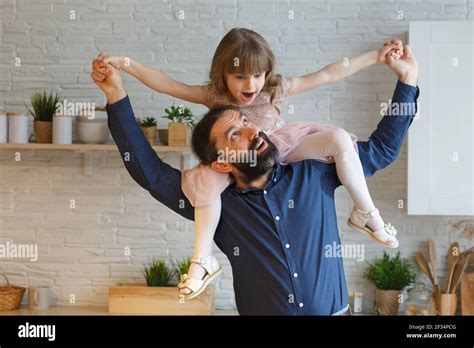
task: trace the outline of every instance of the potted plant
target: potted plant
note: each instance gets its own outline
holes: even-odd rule
[[[162,116],[170,121],[168,125],[169,130],[168,137],[168,146],[186,146],[189,144],[190,136],[190,129],[194,128],[196,121],[195,117],[189,108],[182,105],[175,107],[174,105],[169,108],[164,109],[167,114],[168,115]]]
[[[187,273],[191,265],[191,258],[188,257],[188,258],[180,260],[179,259],[176,263],[175,272],[176,278],[180,281],[182,276]]]
[[[168,266],[164,260],[158,259],[153,261],[152,261],[150,265],[145,267],[143,271],[146,281],[147,287],[161,287],[174,286],[169,284],[173,276],[173,272],[169,266]]]
[[[398,313],[400,296],[403,289],[415,282],[415,271],[413,267],[407,259],[402,259],[399,251],[393,258],[385,252],[383,257],[376,259],[373,263],[369,263],[369,266],[364,273],[364,277],[373,283],[376,288],[375,292],[374,309],[375,313],[381,315],[395,315]]]
[[[156,143],[156,130],[157,122],[155,118],[151,117],[147,117],[143,119],[142,119],[140,123],[140,127],[150,145],[155,145]]]
[[[33,111],[27,107],[28,111],[34,116],[34,129],[36,137],[36,141],[39,143],[52,143],[52,123],[53,117],[56,111],[57,105],[60,101],[59,93],[54,94],[51,92],[41,91],[43,92],[35,92],[31,97],[31,104]]]
[[[147,284],[135,284],[123,285],[109,288],[109,313],[134,314],[169,315],[205,315],[211,314],[214,310],[215,299],[214,301],[215,291],[214,286],[209,286],[201,295],[194,299],[186,301],[179,300],[177,284],[174,280],[174,275],[180,276],[182,274],[187,272],[190,263],[189,259],[179,261],[175,268],[171,267],[162,259],[155,259],[143,268],[143,274]]]

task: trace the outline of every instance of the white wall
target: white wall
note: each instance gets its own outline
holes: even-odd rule
[[[350,0],[326,1],[178,1],[132,0],[73,1],[59,0],[0,0],[0,111],[22,110],[35,89],[58,89],[67,100],[104,104],[104,98],[90,80],[90,62],[100,51],[130,56],[142,62],[158,67],[175,79],[190,83],[203,83],[206,79],[212,54],[222,36],[232,27],[241,26],[256,30],[267,39],[277,56],[279,72],[292,76],[314,71],[337,59],[375,49],[387,39],[398,38],[406,41],[409,20],[474,20],[473,0],[390,1]],[[1,150],[0,155],[0,242],[38,243],[41,257],[34,263],[23,260],[0,260],[0,264],[13,282],[22,285],[51,284],[58,303],[68,303],[70,293],[75,295],[78,304],[106,304],[108,286],[120,282],[141,280],[141,266],[153,256],[174,258],[190,255],[192,250],[193,225],[176,215],[154,200],[129,177],[117,153],[96,153],[94,177],[82,176],[81,154],[57,151],[22,151],[22,161],[14,162],[14,150]],[[396,81],[395,77],[385,66],[375,66],[336,84],[290,98],[284,110],[288,120],[326,120],[366,138],[374,129],[380,118],[380,104],[391,97]],[[415,250],[426,250],[425,240],[432,238],[437,242],[441,273],[445,272],[444,257],[448,244],[458,239],[464,228],[471,229],[471,239],[461,238],[461,244],[472,244],[473,221],[461,218],[407,216],[405,206],[398,208],[399,200],[406,201],[406,149],[404,145],[397,162],[367,181],[375,202],[385,219],[398,227],[402,253],[410,258]],[[161,116],[165,107],[179,101],[153,92],[126,76],[126,87],[138,116]],[[365,258],[370,259],[380,255],[383,249],[348,229],[345,223],[352,206],[343,188],[337,191],[337,207],[341,236],[346,243],[365,243]],[[370,311],[373,288],[361,276],[365,263],[347,259],[345,263],[349,288],[365,292],[364,310]],[[218,285],[218,308],[234,307],[230,267],[225,262],[225,272]],[[132,247],[132,256],[125,257],[123,251],[126,246]],[[193,105],[192,109],[198,116],[206,110]],[[69,209],[70,199],[76,199],[76,209]],[[13,65],[16,57],[22,59],[20,68]],[[75,10],[76,20],[69,19],[70,10]],[[289,104],[294,106],[295,114],[288,115]],[[169,158],[170,163],[178,164],[178,158]],[[294,19],[289,19],[290,10],[294,12]],[[184,20],[178,17],[184,10]]]

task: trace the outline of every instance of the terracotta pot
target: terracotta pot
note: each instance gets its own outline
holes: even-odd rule
[[[454,315],[456,314],[457,302],[457,296],[456,294],[452,294],[434,293],[434,297],[436,305],[436,311],[438,315]]]
[[[36,142],[39,143],[52,143],[52,122],[48,121],[39,121],[35,120],[34,123],[34,130],[36,137]]]
[[[185,146],[189,145],[189,139],[190,139],[188,126],[184,123],[169,123],[168,145],[171,146]]]
[[[375,289],[374,308],[374,312],[379,315],[397,315],[399,310],[399,296],[402,292],[398,290],[383,290]]]
[[[156,140],[157,136],[156,132],[157,130],[155,126],[151,127],[146,127],[140,126],[141,129],[145,136],[145,137],[150,144],[151,145],[156,145]]]

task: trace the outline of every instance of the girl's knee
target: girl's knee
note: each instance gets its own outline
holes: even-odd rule
[[[348,145],[348,144],[352,144],[352,140],[348,132],[342,128],[337,127],[333,129],[329,130],[330,134],[330,139],[333,144],[338,147],[344,147]]]

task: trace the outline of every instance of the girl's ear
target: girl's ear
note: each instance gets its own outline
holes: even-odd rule
[[[226,162],[221,162],[215,161],[211,163],[211,168],[216,171],[218,172],[225,173],[229,173],[231,172],[233,168],[230,164]]]

